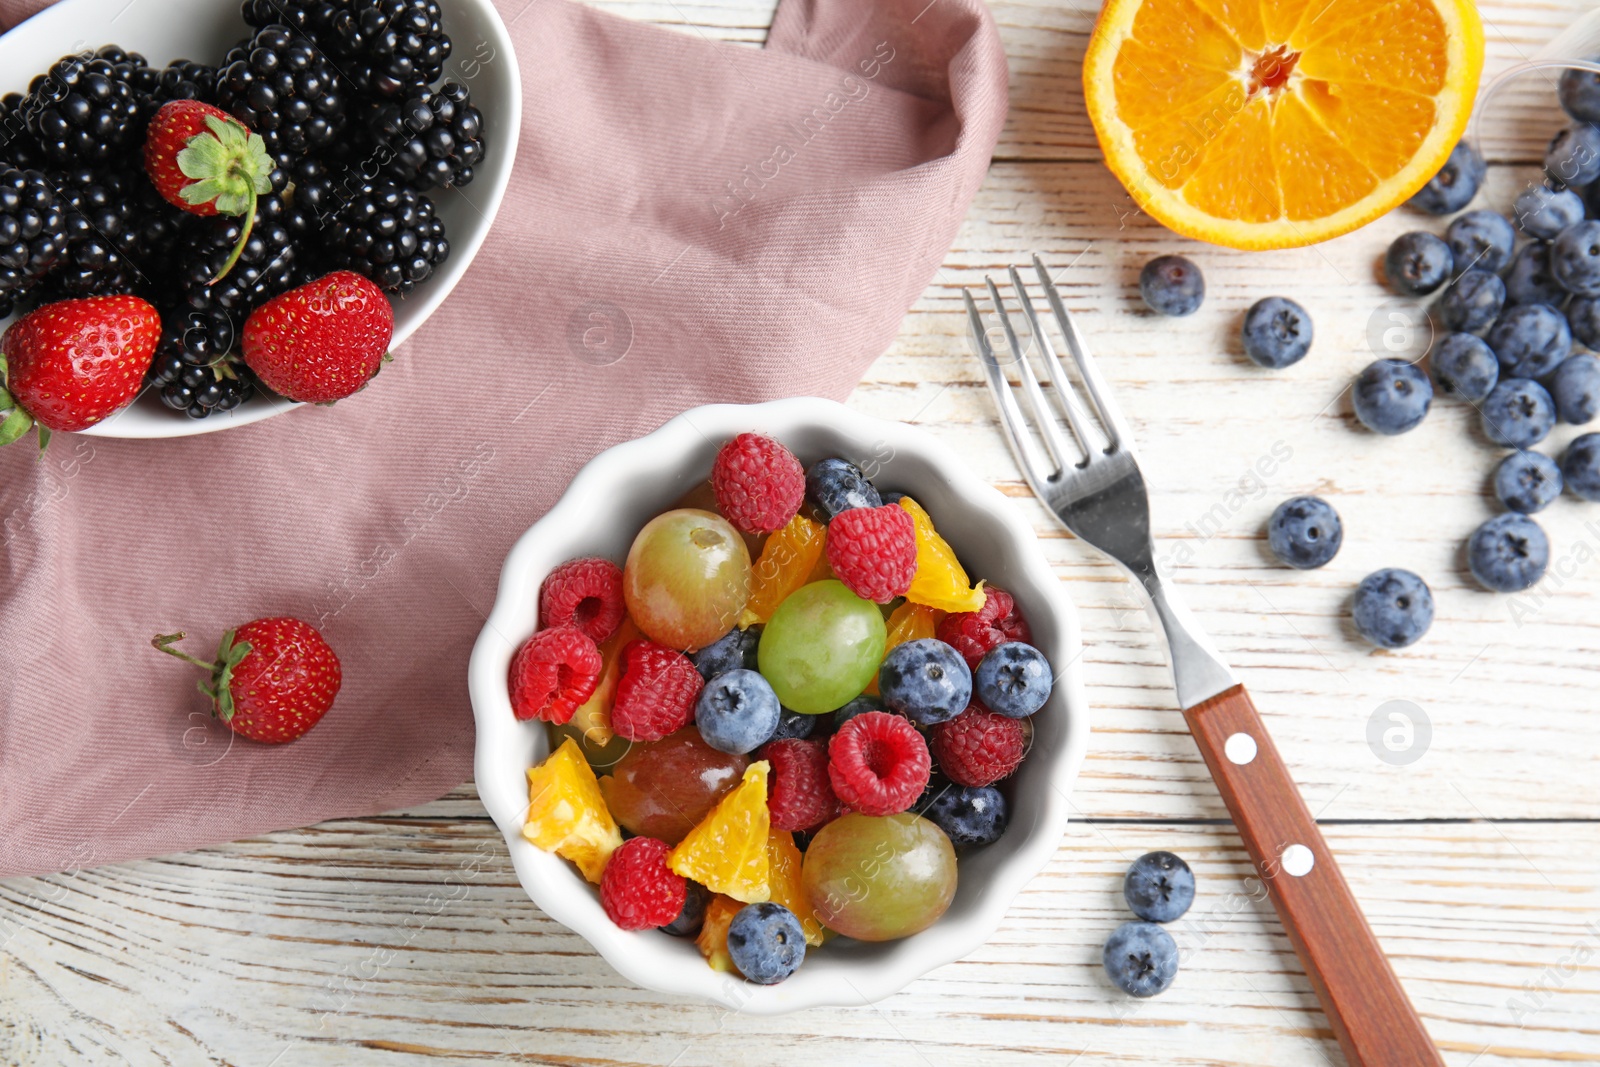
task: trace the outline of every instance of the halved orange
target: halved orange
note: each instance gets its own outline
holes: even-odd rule
[[[1108,164],[1141,209],[1176,232],[1213,243],[1244,249],[1293,247],[1330,239],[1365,224],[1409,198],[1439,170],[1466,128],[1483,63],[1483,33],[1473,0],[1107,0],[1089,44],[1082,67],[1087,107]]]

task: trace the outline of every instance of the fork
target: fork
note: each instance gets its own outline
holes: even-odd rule
[[[970,328],[1011,449],[1030,486],[1069,531],[1119,564],[1133,579],[1169,647],[1176,692],[1187,723],[1351,1067],[1442,1067],[1443,1061],[1379,945],[1247,693],[1171,588],[1154,554],[1147,492],[1129,430],[1082,336],[1038,255],[1031,260],[1048,307],[1082,379],[1083,394],[1069,379],[1016,266],[1007,269],[1038,355],[1031,362],[994,280],[986,277],[987,291],[1017,372],[1030,419],[1023,413],[970,290],[963,290]],[[1041,361],[1057,405],[1075,440],[1067,439],[1032,363]]]

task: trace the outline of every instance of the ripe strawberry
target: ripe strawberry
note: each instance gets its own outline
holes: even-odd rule
[[[336,655],[315,627],[294,618],[280,617],[256,620],[224,633],[215,662],[200,660],[170,646],[186,637],[183,632],[155,637],[151,644],[164,652],[210,671],[210,682],[197,683],[201,692],[212,698],[216,714],[237,733],[261,742],[278,743],[294,740],[310,730],[330,710],[341,684],[341,667]]]
[[[377,372],[387,353],[393,326],[393,312],[386,296],[371,280],[353,272],[340,269],[274,298],[250,314],[243,329],[242,347],[244,360],[269,388],[292,400],[309,403],[328,403],[346,397],[363,387]]]
[[[12,443],[37,422],[41,449],[47,444],[51,431],[83,431],[129,404],[138,393],[160,337],[161,325],[158,313],[148,302],[128,294],[67,300],[45,305],[11,324],[0,339],[0,412],[10,411],[0,426],[0,445]]]
[[[270,176],[275,167],[262,138],[223,110],[196,100],[181,99],[163,103],[149,123],[143,156],[146,175],[166,201],[188,212],[201,216],[232,215],[246,218],[236,245],[214,282],[226,275],[236,262],[250,236],[255,218],[257,196],[271,192]]]

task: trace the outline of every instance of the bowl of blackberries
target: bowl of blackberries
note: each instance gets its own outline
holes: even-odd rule
[[[357,390],[450,293],[487,235],[509,180],[520,122],[520,79],[505,27],[489,0],[172,0],[146,5],[119,0],[62,0],[0,38],[0,314],[7,325],[0,366],[0,443],[61,430],[132,439],[184,436],[248,424],[306,403],[334,401]]]

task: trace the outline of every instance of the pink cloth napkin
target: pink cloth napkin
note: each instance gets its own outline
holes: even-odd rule
[[[1005,59],[983,0],[782,0],[765,50],[726,45],[609,16],[565,0],[500,0],[521,59],[525,108],[517,170],[493,232],[458,289],[365,393],[330,408],[310,407],[227,433],[153,443],[60,435],[41,463],[27,443],[0,452],[0,876],[80,868],[426,801],[471,777],[473,726],[465,681],[468,653],[491,605],[504,553],[594,453],[700,403],[811,394],[845,398],[936,270],[985,172],[1007,108]],[[211,722],[193,670],[151,649],[151,636],[183,628],[203,655],[227,626],[282,613],[318,624],[343,660],[344,685],[331,714],[290,746],[259,746]],[[0,0],[0,25],[12,26],[43,3]]]

